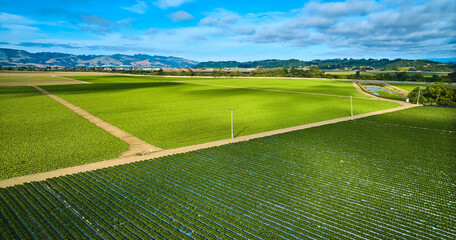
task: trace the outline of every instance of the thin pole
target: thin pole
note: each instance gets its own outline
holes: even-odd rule
[[[351,116],[353,119],[353,105],[352,96],[350,96],[351,104]]]
[[[229,109],[231,112],[231,137],[233,140],[234,136],[233,129],[234,129],[233,114],[234,109]]]
[[[419,100],[421,88],[421,86],[419,86],[419,91],[417,101],[416,105],[417,104],[419,104]]]

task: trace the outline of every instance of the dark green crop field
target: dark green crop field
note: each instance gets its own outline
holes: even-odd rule
[[[33,173],[46,171],[114,158],[124,151],[128,150],[128,145],[69,110],[52,99],[31,87],[0,87],[0,179],[9,178]]]
[[[0,189],[0,238],[49,238],[166,239],[215,239],[219,238],[254,239],[456,239],[455,145],[456,141],[456,109],[420,107],[382,115],[206,149],[110,168]]]
[[[78,77],[77,79],[94,82],[94,84],[88,85],[42,86],[47,90],[84,109],[106,121],[153,145],[166,149],[230,138],[230,108],[235,108],[234,114],[235,136],[245,135],[337,118],[350,116],[350,98],[346,96],[338,97],[303,94],[197,85],[191,84],[160,81],[156,78],[148,77],[135,77],[117,76],[113,77],[98,76],[94,77]],[[395,103],[363,99],[353,99],[354,115],[391,108],[399,106]],[[113,83],[95,83],[100,82],[113,81]],[[329,87],[327,93],[334,93]],[[355,91],[353,86],[349,83],[351,88]]]

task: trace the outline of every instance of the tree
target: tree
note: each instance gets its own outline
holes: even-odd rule
[[[233,72],[232,73],[231,71],[230,76],[238,76],[236,77],[240,76],[244,76],[246,75],[238,70]]]
[[[313,72],[318,72],[319,70],[318,66],[317,65],[314,65],[310,66],[310,71]]]
[[[360,79],[360,72],[358,69],[355,73],[354,78],[358,79],[359,77]]]
[[[212,76],[218,77],[219,76],[226,76],[228,75],[227,72],[226,72],[222,70],[215,70],[212,72]]]
[[[187,72],[187,74],[185,75],[189,76],[193,76],[194,74],[193,70],[189,68],[186,68]]]
[[[456,72],[451,72],[453,73],[450,73],[447,75],[448,77],[451,81],[452,82],[456,82]]]
[[[452,86],[441,83],[435,83],[432,85],[428,86],[420,91],[418,87],[411,91],[408,95],[408,97],[412,103],[416,103],[418,97],[418,93],[420,93],[419,103],[426,104],[434,105],[449,106],[456,106],[456,88],[452,87]]]
[[[395,75],[396,80],[399,81],[406,81],[410,80],[410,77],[408,73],[404,72],[396,72]]]
[[[412,80],[418,82],[420,82],[425,81],[424,76],[420,73],[416,73],[412,76]]]

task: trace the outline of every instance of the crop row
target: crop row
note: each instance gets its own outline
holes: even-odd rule
[[[456,198],[452,182],[456,174],[448,168],[454,159],[449,145],[432,146],[433,151],[438,150],[438,158],[432,153],[417,157],[423,147],[438,139],[444,142],[454,139],[454,133],[380,124],[372,122],[351,121],[342,124],[286,134],[176,155],[26,184],[0,190],[0,212],[1,238],[12,239],[41,239],[49,237],[59,239],[125,239],[454,239],[456,235]],[[400,137],[373,146],[365,134],[376,136],[393,133],[417,137],[416,146],[395,153],[395,146],[400,144]],[[345,138],[341,140],[334,134],[343,130]],[[358,128],[363,130],[356,134]]]

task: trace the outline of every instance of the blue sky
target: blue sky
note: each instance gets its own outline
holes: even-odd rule
[[[44,1],[0,0],[0,47],[19,49],[35,52],[47,51],[80,54],[132,54],[141,53],[154,55],[177,56],[199,61],[216,60],[235,60],[242,61],[266,59],[285,59],[294,58],[304,60],[334,58],[406,58],[411,59],[434,58],[456,58],[456,0],[386,0],[380,1],[366,0],[324,1],[231,0],[227,1],[209,0],[110,0],[48,0]]]

